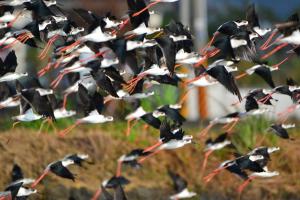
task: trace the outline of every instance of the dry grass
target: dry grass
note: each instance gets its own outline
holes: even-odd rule
[[[75,183],[71,181],[58,178],[51,174],[38,186],[39,194],[31,199],[67,199],[71,195],[76,196],[76,199],[85,199],[97,189],[101,181],[112,176],[116,169],[116,161],[118,157],[134,148],[141,147],[146,147],[146,143],[155,143],[155,138],[146,133],[141,133],[136,141],[130,141],[123,137],[116,137],[117,133],[105,131],[97,129],[87,129],[84,127],[80,127],[65,138],[60,138],[55,135],[43,133],[39,135],[34,131],[21,128],[5,132],[0,135],[0,148],[1,152],[0,161],[1,178],[0,183],[0,187],[3,189],[10,179],[10,172],[14,162],[22,166],[24,172],[27,177],[37,177],[48,163],[63,157],[67,154],[72,153],[88,153],[91,157],[91,164],[87,164],[82,168],[72,166],[71,171],[78,175]],[[237,199],[236,190],[241,181],[227,172],[223,172],[214,179],[208,185],[204,185],[199,174],[200,170],[200,166],[203,158],[203,149],[198,145],[190,145],[178,150],[163,152],[153,157],[144,163],[144,167],[140,170],[126,169],[124,175],[133,182],[126,189],[129,200],[142,199],[167,199],[172,192],[171,182],[166,174],[167,167],[179,173],[189,181],[190,188],[200,193],[202,199]],[[278,153],[272,156],[272,161],[269,169],[280,171],[280,176],[276,178],[261,180],[255,180],[244,192],[242,199],[300,199],[297,194],[300,189],[300,176],[298,168],[300,161],[299,153],[300,149],[299,141],[281,141],[277,144],[283,149]],[[208,168],[206,172],[213,170],[223,160],[230,157],[216,153],[209,158]],[[258,136],[257,141],[261,140]]]

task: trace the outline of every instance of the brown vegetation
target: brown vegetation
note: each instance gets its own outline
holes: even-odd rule
[[[85,153],[90,155],[90,163],[81,168],[72,166],[71,171],[78,175],[75,182],[58,178],[51,174],[38,186],[39,194],[32,197],[32,199],[54,199],[52,200],[68,199],[71,195],[76,199],[88,199],[104,179],[110,178],[114,173],[116,169],[116,161],[118,157],[134,148],[143,147],[155,142],[155,137],[149,137],[150,133],[140,133],[136,141],[130,141],[123,137],[112,131],[108,132],[103,130],[80,127],[65,138],[60,138],[53,134],[44,133],[39,135],[34,131],[27,129],[21,128],[10,131],[4,132],[0,135],[0,148],[1,152],[0,161],[0,170],[1,175],[0,186],[2,189],[10,180],[10,172],[14,162],[22,166],[24,173],[27,177],[37,177],[49,163],[63,157],[67,154],[72,153]],[[127,186],[126,189],[129,200],[151,199],[152,200],[168,199],[168,195],[173,193],[170,180],[166,173],[167,167],[179,173],[189,181],[190,188],[198,192],[202,199],[237,199],[236,189],[242,181],[233,176],[227,172],[223,172],[212,180],[212,182],[205,186],[200,176],[200,167],[203,157],[203,150],[201,146],[197,145],[190,145],[178,150],[163,152],[145,161],[144,166],[141,170],[133,170],[128,168],[124,170],[124,174],[132,183]],[[298,166],[300,162],[299,151],[300,150],[299,141],[281,141],[277,143],[281,148],[280,153],[273,154],[270,169],[280,171],[280,176],[276,178],[261,180],[256,180],[247,187],[243,194],[242,199],[299,199],[298,194],[300,186],[300,175],[298,171]],[[226,157],[217,153],[209,158],[207,173],[215,168]]]

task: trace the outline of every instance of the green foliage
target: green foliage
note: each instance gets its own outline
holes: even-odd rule
[[[143,108],[147,111],[151,111],[159,106],[169,104],[175,104],[177,101],[179,97],[179,92],[177,88],[173,86],[167,85],[162,85],[159,87],[154,87],[155,96],[154,94],[152,97],[142,100],[142,104]]]

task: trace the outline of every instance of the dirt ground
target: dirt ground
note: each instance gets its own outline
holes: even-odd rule
[[[116,133],[98,129],[88,129],[84,127],[80,127],[64,138],[48,133],[37,134],[37,132],[29,129],[20,128],[0,133],[0,171],[1,175],[0,188],[4,189],[10,180],[10,173],[14,163],[20,164],[26,177],[35,178],[40,175],[47,164],[59,159],[70,153],[83,153],[91,155],[89,161],[82,167],[73,166],[69,169],[76,174],[76,182],[62,179],[50,174],[37,186],[38,194],[31,197],[33,199],[62,200],[72,198],[77,200],[90,199],[103,180],[112,177],[116,170],[116,160],[123,154],[135,148],[143,148],[156,142],[155,138],[146,133],[139,135],[136,140],[130,140],[124,137],[116,137]],[[237,199],[236,188],[243,182],[227,172],[223,172],[206,185],[204,184],[200,174],[200,170],[203,159],[203,150],[201,146],[193,144],[177,150],[161,152],[145,161],[142,169],[138,170],[124,168],[124,174],[131,182],[125,189],[129,200],[166,200],[173,192],[171,182],[166,172],[168,168],[180,174],[188,180],[190,189],[198,192],[200,199]],[[271,179],[259,180],[254,180],[244,192],[241,199],[300,199],[299,193],[300,189],[299,156],[300,148],[299,141],[280,141],[281,151],[272,156],[272,161],[269,169],[280,171],[280,176]],[[218,166],[224,156],[215,153],[209,159],[206,174]]]

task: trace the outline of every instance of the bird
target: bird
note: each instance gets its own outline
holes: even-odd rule
[[[173,182],[173,185],[176,192],[177,193],[171,196],[170,195],[170,199],[174,200],[175,199],[182,199],[189,198],[193,197],[197,195],[195,192],[190,192],[187,187],[188,185],[187,181],[180,176],[180,175],[173,172],[169,170],[168,169],[168,173]]]
[[[85,123],[91,123],[95,124],[109,122],[113,121],[113,117],[111,116],[107,116],[101,115],[102,110],[104,105],[103,98],[99,93],[95,92],[91,95],[87,89],[81,84],[79,84],[79,88],[77,94],[77,96],[82,106],[83,112],[84,110],[85,117],[76,120],[76,122],[71,126],[63,130],[58,133],[62,138],[80,124]]]
[[[137,158],[146,156],[150,154],[150,152],[145,152],[144,149],[134,149],[127,154],[122,155],[118,160],[118,164],[117,168],[116,177],[122,176],[121,175],[122,165],[128,165],[135,168],[139,168],[142,166],[137,162]]]
[[[269,128],[268,130],[271,131],[281,138],[284,139],[290,139],[289,135],[287,131],[287,129],[292,128],[296,127],[295,126],[294,124],[272,124]]]
[[[205,153],[204,160],[202,165],[201,174],[203,174],[207,164],[208,158],[214,151],[219,150],[229,145],[232,145],[231,141],[229,140],[228,139],[229,134],[226,132],[221,134],[215,139],[214,140],[210,138],[205,141],[205,150],[204,148]]]
[[[69,179],[73,181],[75,181],[75,177],[67,167],[75,163],[73,159],[64,159],[56,161],[55,161],[49,164],[48,165],[44,170],[41,176],[36,179],[31,185],[31,188],[35,188],[44,178],[50,172],[62,178]]]
[[[147,152],[152,151],[150,154],[145,157],[141,158],[138,162],[140,163],[144,162],[147,158],[153,155],[158,153],[163,150],[168,150],[177,149],[192,143],[193,137],[192,135],[185,135],[184,131],[181,129],[176,128],[172,130],[171,126],[167,120],[165,120],[161,123],[160,128],[160,137],[159,141],[155,144],[145,149],[144,152]],[[154,151],[151,150],[156,150]]]
[[[248,26],[249,28],[260,36],[262,37],[263,36],[272,31],[271,28],[261,28],[260,26],[259,17],[258,19],[258,14],[256,12],[255,5],[254,3],[249,5],[246,11],[246,19],[248,22]]]

